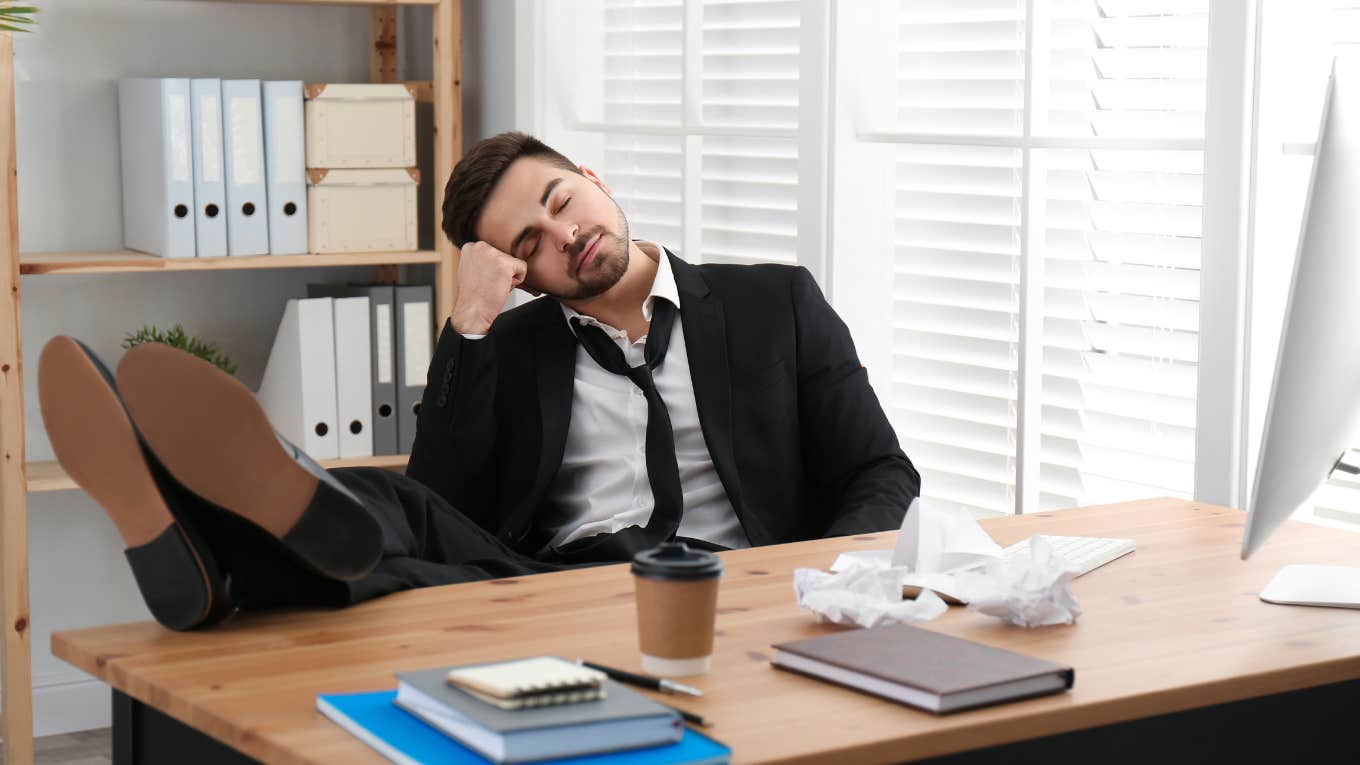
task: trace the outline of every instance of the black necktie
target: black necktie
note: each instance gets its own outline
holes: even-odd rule
[[[578,325],[577,336],[582,345],[594,360],[607,371],[629,377],[644,394],[648,408],[646,436],[646,462],[654,499],[654,508],[645,530],[649,546],[671,538],[679,527],[683,509],[683,496],[679,478],[672,427],[667,408],[655,385],[652,372],[664,362],[676,314],[676,308],[666,300],[654,298],[652,318],[644,351],[645,363],[636,367],[629,367],[619,346],[598,326]]]

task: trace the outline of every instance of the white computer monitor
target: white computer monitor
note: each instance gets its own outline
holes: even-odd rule
[[[1241,553],[1244,560],[1260,548],[1272,532],[1293,514],[1326,478],[1348,448],[1357,445],[1357,425],[1360,421],[1360,58],[1339,56],[1334,62],[1328,88],[1277,361]],[[1300,564],[1284,567],[1260,595],[1267,602],[1360,608],[1360,568]]]

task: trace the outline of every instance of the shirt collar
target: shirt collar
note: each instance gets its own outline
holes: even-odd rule
[[[662,298],[670,303],[679,311],[680,301],[678,290],[666,250],[658,244],[637,240],[638,245],[645,244],[655,248],[658,252],[657,269],[649,294],[642,303],[641,310],[644,318],[649,322],[652,318],[655,301]],[[614,329],[589,316],[582,314],[563,303],[559,303],[564,316],[574,333],[576,324],[592,325],[607,329]]]

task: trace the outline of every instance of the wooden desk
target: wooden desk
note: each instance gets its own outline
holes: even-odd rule
[[[1360,678],[1360,611],[1273,606],[1259,601],[1256,594],[1282,564],[1293,562],[1360,564],[1360,536],[1291,522],[1247,564],[1237,559],[1245,514],[1235,510],[1172,500],[1147,501],[998,519],[983,524],[1002,545],[1039,533],[1133,537],[1138,551],[1074,582],[1084,613],[1075,625],[1025,631],[957,607],[928,627],[1075,666],[1077,683],[1070,693],[940,717],[769,667],[770,644],[832,631],[795,606],[790,577],[796,567],[827,567],[841,550],[892,547],[894,532],[723,553],[728,573],[721,590],[714,669],[692,682],[706,691],[704,699],[665,698],[717,722],[709,733],[732,747],[734,763],[792,762],[837,765],[896,762],[947,754]],[[54,633],[52,652],[132,698],[266,763],[386,763],[381,757],[314,711],[316,694],[391,688],[394,671],[549,653],[637,668],[632,582],[626,565],[406,592],[342,611],[259,613],[202,633],[172,633],[150,622]],[[1360,683],[1344,684],[1342,698],[1355,700]]]

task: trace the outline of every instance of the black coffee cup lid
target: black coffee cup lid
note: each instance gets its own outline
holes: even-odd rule
[[[703,550],[692,549],[684,542],[668,542],[638,553],[634,556],[631,570],[633,574],[653,579],[680,581],[704,580],[720,577],[723,571],[722,562],[713,554]]]

